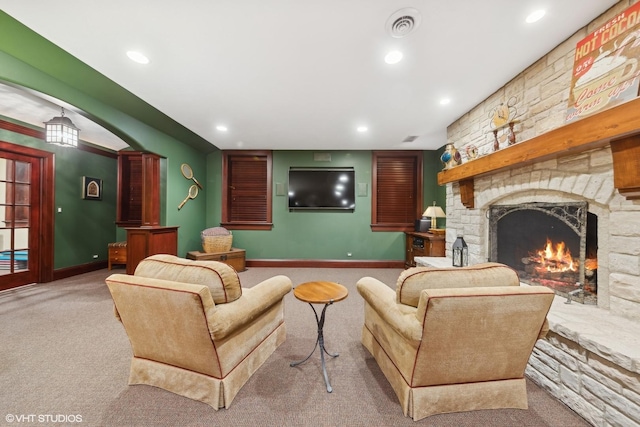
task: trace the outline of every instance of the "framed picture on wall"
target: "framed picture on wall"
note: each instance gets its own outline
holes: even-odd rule
[[[82,178],[82,184],[83,188],[82,197],[83,199],[92,200],[102,200],[102,194],[103,184],[102,179],[84,176]]]

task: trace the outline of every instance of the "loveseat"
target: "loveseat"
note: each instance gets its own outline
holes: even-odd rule
[[[524,371],[536,340],[545,336],[548,329],[546,316],[554,297],[553,291],[543,286],[521,286],[516,272],[509,267],[496,263],[486,263],[468,267],[443,269],[422,267],[411,268],[401,273],[394,289],[372,277],[364,277],[357,282],[357,289],[364,299],[364,324],[362,332],[362,343],[372,355],[398,397],[404,414],[418,420],[433,414],[483,409],[512,408],[528,408]]]
[[[242,288],[236,270],[221,262],[188,260],[169,255],[153,255],[140,262],[133,275],[111,274],[106,281],[114,301],[115,315],[121,322],[130,340],[133,356],[130,369],[129,384],[145,384],[158,387],[183,396],[206,403],[216,409],[229,406],[243,385],[286,338],[283,297],[293,288],[290,279],[281,275],[270,278],[250,288]]]

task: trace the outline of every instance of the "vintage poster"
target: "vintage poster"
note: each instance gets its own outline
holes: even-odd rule
[[[637,97],[640,83],[640,68],[638,63],[640,59],[640,1],[622,12],[587,36],[577,44],[570,90],[566,122],[570,122],[603,110]]]

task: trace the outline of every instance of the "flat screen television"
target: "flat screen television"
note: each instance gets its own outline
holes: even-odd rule
[[[319,209],[334,210],[355,210],[355,172],[353,168],[290,168],[288,180],[288,205],[290,210],[304,209],[309,210]]]

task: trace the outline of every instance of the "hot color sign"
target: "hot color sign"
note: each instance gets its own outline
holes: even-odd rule
[[[640,2],[619,14],[585,38],[577,43],[566,120],[568,122],[581,118],[615,105],[637,97],[640,80],[640,69],[638,65],[640,58]]]

